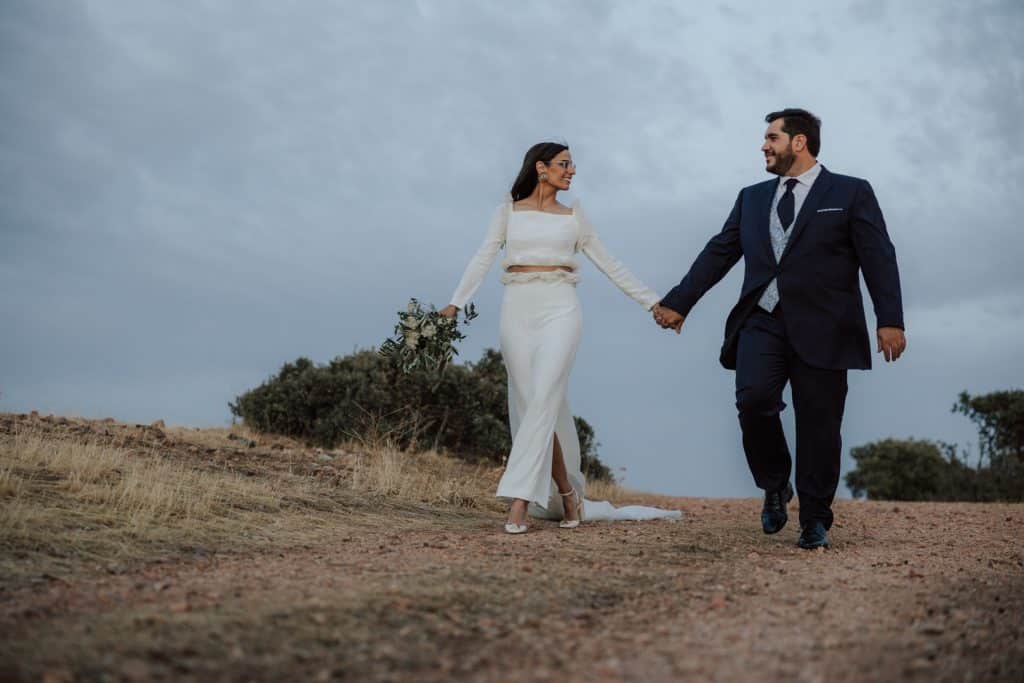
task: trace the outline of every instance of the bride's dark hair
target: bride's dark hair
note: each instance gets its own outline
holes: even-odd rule
[[[556,156],[563,151],[568,149],[567,145],[555,142],[543,142],[534,145],[527,151],[520,171],[511,189],[511,196],[513,201],[518,201],[529,196],[535,188],[538,182],[538,176],[536,168],[536,162],[541,161],[547,164]]]

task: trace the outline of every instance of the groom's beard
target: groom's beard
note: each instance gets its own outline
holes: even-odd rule
[[[795,162],[795,154],[793,154],[791,146],[787,146],[786,150],[779,154],[775,155],[774,160],[774,165],[765,169],[769,172],[781,176],[785,175]]]

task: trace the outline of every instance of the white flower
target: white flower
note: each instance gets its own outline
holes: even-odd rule
[[[417,311],[417,305],[414,300],[410,300],[410,301],[407,307],[407,312],[410,314],[415,314]]]
[[[409,333],[405,338],[405,342],[406,346],[412,349],[416,348],[418,344],[420,335],[416,333]]]
[[[413,329],[417,328],[421,321],[413,315],[407,315],[403,317],[403,324],[406,328]]]
[[[433,337],[436,333],[436,327],[432,324],[429,323],[423,327],[421,331],[423,338],[429,338]]]

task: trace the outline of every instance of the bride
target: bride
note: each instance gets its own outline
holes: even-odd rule
[[[502,247],[506,249],[501,280],[505,285],[500,322],[500,345],[508,376],[508,403],[513,444],[496,495],[511,502],[504,531],[514,534],[527,532],[526,515],[560,520],[560,528],[576,528],[583,519],[645,519],[680,516],[680,512],[633,506],[617,509],[606,503],[585,500],[579,443],[567,398],[568,380],[581,334],[581,310],[574,286],[579,280],[574,254],[581,250],[615,285],[650,312],[661,299],[604,248],[577,202],[570,208],[557,201],[557,192],[569,189],[576,168],[566,144],[545,141],[529,148],[508,199],[496,209],[483,242],[470,261],[449,303],[440,313],[452,318],[474,295]]]

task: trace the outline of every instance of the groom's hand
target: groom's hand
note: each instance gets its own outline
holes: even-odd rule
[[[652,309],[652,313],[655,320],[663,329],[674,329],[679,335],[685,317],[677,312],[660,304],[656,304]]]
[[[877,329],[878,352],[883,352],[886,362],[894,361],[898,359],[906,348],[906,341],[904,331],[896,327],[881,327]]]

